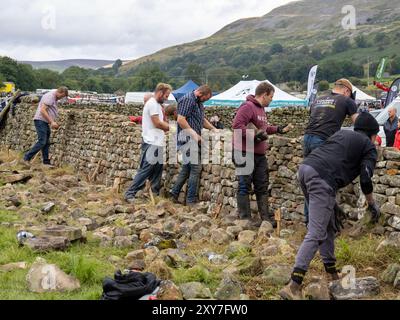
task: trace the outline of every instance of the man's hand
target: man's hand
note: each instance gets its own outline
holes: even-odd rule
[[[50,125],[52,129],[56,130],[60,128],[60,127],[54,120]]]
[[[281,134],[285,134],[294,129],[294,126],[291,124],[284,126],[279,126],[278,129],[278,133]]]
[[[381,214],[380,210],[377,204],[374,202],[373,204],[369,204],[368,209],[368,210],[371,214],[372,218],[371,221],[376,224],[377,223],[379,222],[379,217],[380,219]]]
[[[265,141],[269,138],[268,137],[267,133],[261,130],[259,132],[258,130],[255,136],[255,142],[258,143]]]

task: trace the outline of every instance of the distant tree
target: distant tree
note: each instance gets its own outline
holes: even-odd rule
[[[50,89],[55,88],[61,85],[61,77],[59,73],[48,69],[40,69],[35,71],[39,87],[45,89]]]
[[[302,46],[299,50],[299,53],[307,55],[310,53],[310,48],[306,45]]]
[[[38,81],[34,70],[32,66],[27,64],[18,64],[18,72],[16,82],[17,87],[23,90],[30,91],[36,90],[38,86]]]
[[[332,45],[333,54],[334,53],[340,53],[349,50],[351,47],[349,38],[345,37],[346,38],[340,38],[334,41]]]
[[[184,74],[185,80],[192,80],[197,83],[200,84],[205,82],[205,71],[203,67],[198,64],[194,63],[192,63],[187,66],[187,67]]]
[[[310,54],[312,58],[314,58],[316,60],[321,60],[323,58],[323,54],[321,50],[322,49],[316,48],[312,50]]]
[[[276,43],[272,45],[270,50],[270,54],[273,55],[278,53],[282,53],[284,49],[282,45],[280,43]]]
[[[130,87],[130,91],[153,91],[159,82],[168,82],[168,78],[166,74],[161,70],[158,64],[151,63],[140,66],[132,76],[134,80]]]
[[[392,60],[391,60],[390,64],[389,71],[392,75],[399,74],[400,74],[400,57],[397,57]]]
[[[369,43],[364,35],[360,35],[355,38],[355,42],[358,48],[365,48],[369,47]]]
[[[75,80],[81,83],[82,83],[90,76],[92,71],[88,69],[81,68],[76,66],[72,66],[74,67],[70,67],[67,69],[61,74],[62,78],[67,80],[68,79]]]
[[[112,68],[115,74],[117,74],[119,70],[119,69],[123,64],[123,62],[119,59],[117,59],[113,65]]]
[[[329,90],[330,86],[328,81],[324,80],[321,80],[319,83],[319,90],[321,91],[325,91]]]
[[[248,69],[244,74],[249,75],[249,80],[253,80],[254,79],[262,81],[266,79],[265,74],[264,74],[260,65],[254,65],[254,66]]]

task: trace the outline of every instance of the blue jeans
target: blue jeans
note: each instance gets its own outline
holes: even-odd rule
[[[163,164],[161,160],[156,163],[150,160],[153,156],[158,157],[162,157],[163,153],[163,148],[147,144],[142,142],[142,151],[141,158],[140,167],[134,179],[132,184],[129,188],[125,194],[125,199],[131,199],[135,198],[136,194],[145,187],[146,181],[150,180],[152,191],[155,195],[159,195],[161,187],[161,181],[163,169]]]
[[[37,132],[38,140],[36,144],[32,147],[32,149],[25,154],[24,159],[26,161],[31,161],[34,156],[40,151],[42,151],[42,156],[44,165],[45,164],[50,164],[49,155],[50,140],[51,130],[49,124],[43,121],[38,120],[34,120],[34,124]]]
[[[181,171],[175,184],[170,193],[176,198],[178,198],[181,191],[183,187],[188,179],[188,186],[187,199],[186,203],[190,203],[192,204],[198,202],[198,190],[201,172],[202,169],[200,152],[199,150],[199,155],[197,163],[190,162],[187,164],[182,165]],[[189,153],[186,155],[189,156]]]
[[[305,135],[304,138],[304,147],[303,151],[304,159],[314,150],[324,144],[326,140],[318,136],[312,135]],[[307,226],[308,225],[309,219],[309,212],[307,204],[307,202],[305,202],[304,207],[304,213]]]

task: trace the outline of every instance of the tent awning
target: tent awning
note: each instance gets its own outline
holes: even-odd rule
[[[357,94],[356,95],[356,100],[359,101],[376,101],[377,99],[367,94],[355,86],[353,84],[353,92],[354,90]]]
[[[172,93],[176,99],[177,100],[178,100],[188,93],[193,91],[200,87],[197,84],[191,80],[189,80],[185,85],[180,88],[176,90]]]
[[[257,80],[250,81],[241,81],[230,89],[212,98],[212,99],[205,103],[205,107],[216,106],[226,106],[239,107],[246,99],[248,95],[255,94],[256,87],[262,82]],[[264,82],[267,82],[273,86],[275,90],[274,99],[268,108],[276,108],[290,106],[308,106],[307,101],[295,97],[281,90],[275,86],[267,80]]]

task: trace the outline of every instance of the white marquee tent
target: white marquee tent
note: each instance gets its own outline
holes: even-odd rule
[[[245,101],[247,96],[251,94],[254,95],[256,88],[261,82],[257,80],[250,81],[241,81],[233,87],[226,91],[214,97],[204,104],[206,107],[215,106],[229,106],[238,107]],[[307,101],[295,97],[281,90],[275,86],[267,80],[264,82],[267,82],[274,86],[275,90],[275,93],[273,101],[269,107],[273,108],[291,106],[307,106]]]
[[[377,99],[371,96],[360,90],[360,89],[353,85],[353,92],[354,90],[357,94],[356,95],[356,101],[360,102],[369,101],[376,101]]]
[[[144,96],[149,92],[128,92],[125,97],[125,103],[128,104],[143,104],[144,100]],[[171,93],[168,99],[168,102],[166,103],[172,104],[176,103],[176,101],[175,97]]]

